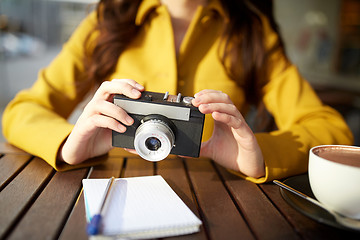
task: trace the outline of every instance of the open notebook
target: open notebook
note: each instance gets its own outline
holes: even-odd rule
[[[199,231],[201,222],[196,216],[184,203],[161,176],[153,176],[126,178],[120,178],[116,179],[112,188],[106,205],[103,213],[102,226],[102,237],[108,236],[113,237],[131,239],[137,239],[156,238],[193,233]],[[98,210],[100,204],[107,184],[109,179],[83,179],[83,184],[87,221],[89,222],[91,218]]]

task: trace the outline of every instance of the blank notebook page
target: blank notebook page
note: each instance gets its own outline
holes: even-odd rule
[[[199,227],[201,222],[176,194],[161,176],[148,176],[142,177],[124,178],[116,179],[112,188],[103,213],[103,224],[102,235],[116,235],[125,237],[144,238],[178,235],[199,231]],[[91,216],[97,213],[107,184],[109,179],[84,179],[83,183],[87,217],[89,222]]]

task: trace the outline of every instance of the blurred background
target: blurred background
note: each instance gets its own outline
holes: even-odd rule
[[[351,128],[355,137],[355,145],[360,145],[360,0],[272,0],[274,4],[274,11],[285,45],[287,54],[303,75],[313,86],[323,101],[341,112]],[[69,37],[79,23],[94,7],[95,0],[0,0],[0,117],[6,105],[15,95],[19,90],[30,87],[36,79],[39,69],[46,67],[61,49],[62,45]],[[0,141],[5,141],[1,132]]]

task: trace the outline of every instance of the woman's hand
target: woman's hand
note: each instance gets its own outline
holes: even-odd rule
[[[91,100],[86,106],[76,123],[73,130],[64,143],[59,152],[59,159],[64,161],[69,164],[77,164],[82,162],[87,159],[107,153],[112,147],[112,130],[122,133],[126,131],[125,125],[129,126],[133,124],[134,120],[121,108],[112,103],[113,94],[123,94],[131,98],[138,99],[145,88],[133,80],[127,79],[115,79],[115,80],[103,82],[96,92]]]
[[[192,102],[193,105],[199,108],[199,111],[205,114],[211,114],[214,120],[214,128],[212,136],[208,141],[202,144],[200,154],[201,156],[208,157],[227,168],[237,171],[239,171],[245,175],[257,178],[265,175],[264,161],[261,150],[252,131],[245,121],[242,115],[226,94],[219,91],[211,90],[203,90],[196,94]]]

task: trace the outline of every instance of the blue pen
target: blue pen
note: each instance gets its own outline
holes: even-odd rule
[[[98,213],[93,216],[90,222],[87,226],[87,231],[88,235],[97,235],[99,232],[101,224],[102,215],[101,215],[107,199],[109,195],[111,188],[115,178],[113,177],[110,179],[109,179],[105,192],[100,206],[99,209]]]

